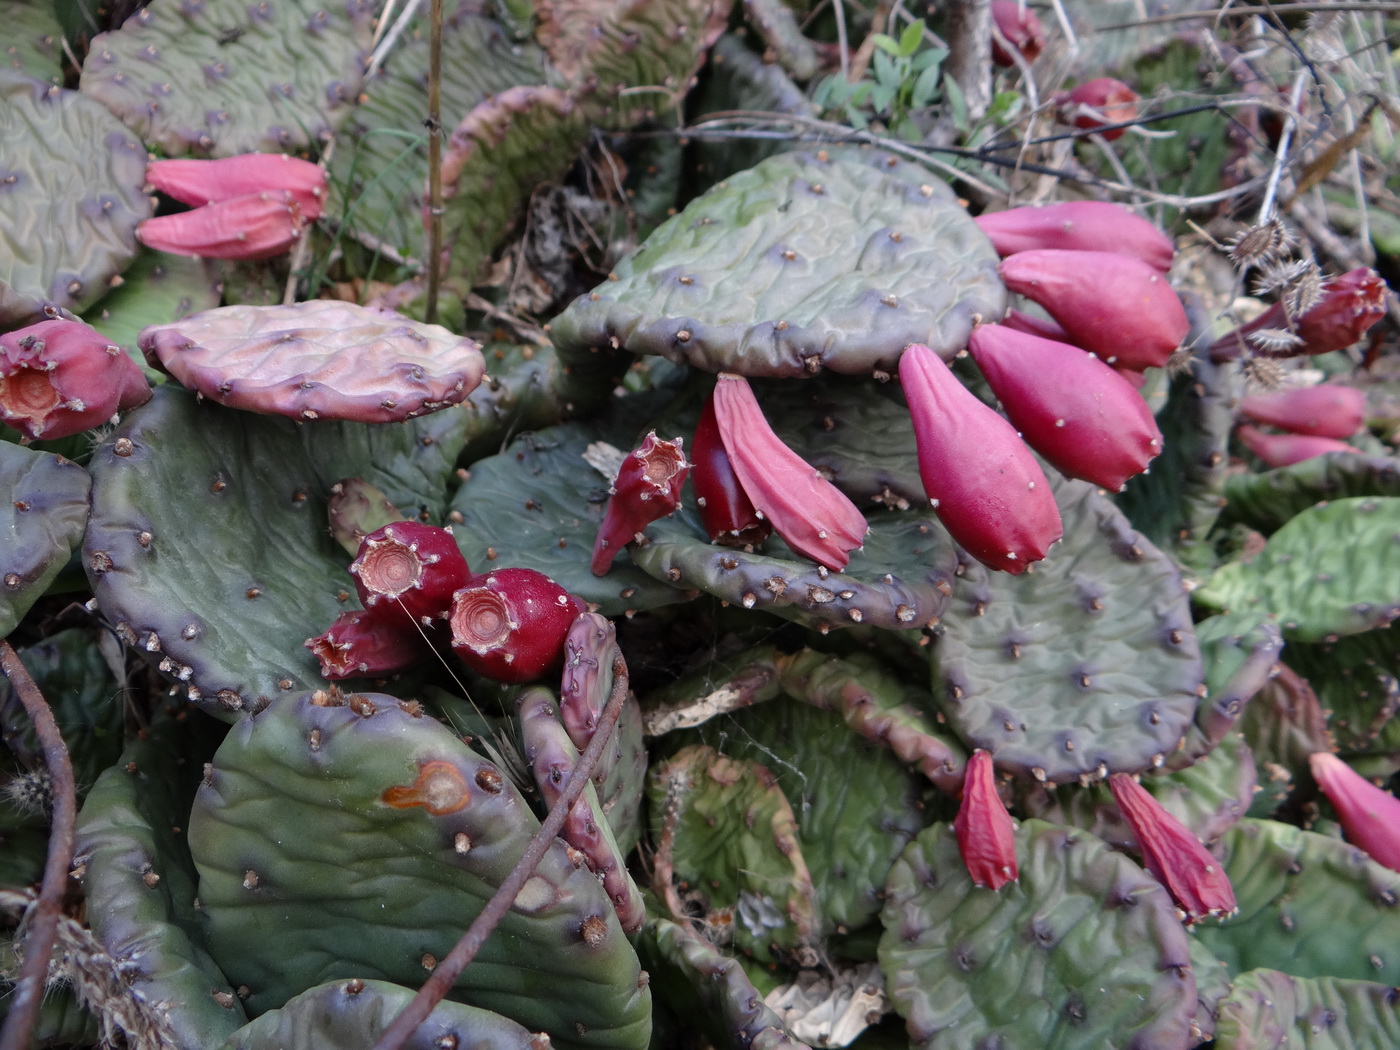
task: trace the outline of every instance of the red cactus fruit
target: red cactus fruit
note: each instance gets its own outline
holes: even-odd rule
[[[1033,562],[1044,558],[1050,545],[1062,537],[1062,522],[1045,474],[1013,426],[965,388],[933,350],[918,343],[907,347],[900,360],[900,377],[914,424],[921,478],[935,511],[956,542],[985,566],[1019,575]]]
[[[1133,476],[1142,473],[1162,448],[1162,437],[1150,409],[1130,383],[1107,365],[1072,345],[1032,336],[995,324],[978,326],[971,335],[969,349],[1009,417],[1026,441],[1065,475],[1083,479],[1116,492]]]
[[[1173,241],[1154,224],[1118,204],[1098,201],[1072,201],[1038,207],[1029,206],[982,214],[974,220],[991,241],[998,254],[1005,256],[1028,250],[1053,249],[1112,252],[1135,256],[1163,273],[1170,269],[1175,249]]]
[[[692,480],[703,523],[712,541],[728,546],[753,548],[762,543],[772,531],[771,523],[758,514],[739,482],[724,447],[715,415],[713,394],[706,399],[692,444]]]
[[[1335,810],[1348,840],[1368,853],[1374,860],[1395,871],[1400,871],[1400,799],[1375,785],[1355,771],[1337,756],[1328,751],[1310,754],[1309,762],[1313,775]]]
[[[1137,119],[1140,96],[1124,82],[1113,78],[1103,77],[1088,81],[1059,97],[1061,121],[1082,129],[1095,130],[1109,125],[1131,121]],[[1106,141],[1113,141],[1122,137],[1127,128],[1113,128],[1100,133]]]
[[[1229,359],[1247,347],[1253,353],[1264,352],[1247,339],[1250,334],[1261,329],[1287,329],[1294,333],[1301,342],[1268,354],[1283,357],[1324,354],[1352,346],[1386,313],[1386,284],[1374,270],[1359,268],[1324,282],[1319,300],[1291,323],[1282,303],[1275,303],[1254,319],[1218,340],[1211,347],[1212,357],[1217,360]]]
[[[234,260],[261,260],[285,253],[299,238],[305,230],[305,218],[293,192],[283,190],[249,194],[216,202],[182,213],[152,218],[138,224],[136,237],[149,248],[183,255]]]
[[[690,467],[685,457],[680,438],[670,441],[660,440],[652,430],[640,447],[628,454],[621,465],[611,490],[611,497],[597,535],[590,570],[600,577],[608,572],[616,555],[627,544],[642,536],[646,525],[670,514],[679,506],[681,490]]]
[[[1237,435],[1246,448],[1271,468],[1284,467],[1326,454],[1336,452],[1357,453],[1359,449],[1344,442],[1325,437],[1293,434],[1269,434],[1247,425],[1237,427]]]
[[[151,161],[147,168],[147,181],[156,189],[183,203],[195,205],[205,205],[247,195],[283,191],[291,193],[305,221],[314,221],[322,214],[326,193],[326,171],[317,164],[282,154],[252,153],[211,160],[177,159]]]
[[[525,568],[505,568],[474,577],[468,586],[454,593],[448,618],[451,628],[453,649],[469,668],[486,678],[513,684],[536,680],[558,670],[562,666],[565,639],[573,621],[586,610],[582,602],[544,574]]]
[[[999,270],[1008,288],[1041,304],[1064,329],[1071,341],[1114,367],[1136,370],[1163,366],[1188,333],[1189,325],[1182,303],[1165,278],[1157,269],[1137,258],[1110,252],[1039,249],[1019,252],[1004,259]]]
[[[992,0],[991,13],[997,30],[1010,46],[1020,53],[1026,62],[1033,62],[1044,49],[1046,42],[1046,35],[1044,27],[1037,15],[1016,0]],[[1012,54],[994,35],[991,46],[993,64],[1003,67],[1010,67],[1016,64]]]
[[[1003,327],[1028,334],[1065,343],[1071,343],[1069,337],[1058,323],[1050,319],[1043,319],[1016,309],[1010,309],[1000,323]]]
[[[847,497],[782,442],[768,424],[746,379],[740,376],[720,373],[713,395],[715,416],[723,445],[742,488],[755,507],[795,552],[835,571],[847,565],[850,551],[859,548],[868,529],[866,519]]]
[[[113,344],[99,332],[84,323],[54,318],[0,336],[0,420],[20,431],[24,440],[53,439],[74,435],[109,421],[115,413],[135,407],[150,399],[151,391],[140,369],[121,347]]]
[[[319,660],[323,677],[334,680],[356,677],[388,675],[402,670],[431,655],[432,648],[420,632],[400,618],[385,616],[382,608],[342,612],[326,632],[303,643]]]
[[[350,567],[362,605],[383,613],[383,618],[404,624],[429,623],[445,615],[451,606],[454,593],[469,584],[472,574],[450,531],[414,521],[398,521],[386,525],[366,535],[360,544],[358,555]]]
[[[1360,389],[1334,384],[1323,384],[1310,387],[1279,390],[1245,397],[1240,404],[1240,412],[1257,422],[1268,424],[1295,434],[1341,439],[1353,436],[1366,424],[1366,396]]]
[[[1013,821],[996,789],[993,759],[989,751],[978,749],[968,760],[961,804],[953,826],[962,858],[975,885],[998,890],[1005,884],[1018,878]]]
[[[1233,889],[1221,865],[1189,830],[1165,810],[1158,801],[1129,774],[1117,773],[1109,777],[1109,786],[1115,800],[1137,839],[1146,867],[1166,888],[1191,923],[1211,915],[1222,916],[1235,912],[1237,905]]]

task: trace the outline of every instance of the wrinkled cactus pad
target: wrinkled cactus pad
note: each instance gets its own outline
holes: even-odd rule
[[[219,307],[221,289],[215,264],[208,260],[159,252],[142,246],[131,264],[122,272],[122,284],[106,294],[84,313],[83,320],[94,327],[111,341],[133,351],[137,349],[140,331],[150,325],[178,321],[195,313]]]
[[[1284,663],[1307,680],[1323,709],[1329,712],[1327,727],[1342,753],[1390,753],[1400,746],[1400,719],[1395,718],[1400,700],[1400,624],[1388,628],[1367,631],[1330,642],[1288,645],[1284,653]],[[1313,750],[1329,750],[1328,745]]]
[[[355,977],[418,986],[516,865],[539,824],[525,800],[498,768],[467,749],[458,736],[415,705],[385,695],[318,693],[287,697],[234,727],[207,770],[190,819],[189,844],[200,874],[200,897],[212,951],[232,980],[247,987],[250,1012],[274,1008],[318,983]],[[650,998],[636,958],[597,879],[556,841],[520,892],[508,914],[455,986],[451,997],[505,1015],[533,1031],[547,1031],[555,1048],[642,1049],[650,1036]]]
[[[845,373],[893,372],[903,347],[919,341],[948,356],[964,348],[975,317],[995,320],[1005,311],[1006,293],[997,276],[997,259],[988,241],[944,184],[930,174],[921,182],[886,172],[885,164],[844,152],[780,154],[717,185],[656,230],[636,254],[616,267],[612,279],[578,299],[552,325],[553,338],[563,348],[602,347],[614,342],[637,354],[656,354],[711,370],[755,376],[801,376],[826,368]],[[888,156],[888,170],[912,166]]]
[[[91,480],[82,467],[60,456],[0,440],[0,534],[0,639],[8,635],[67,563],[72,552],[81,543],[86,524]]]
[[[115,113],[150,146],[174,158],[189,153],[220,157],[252,152],[280,152],[323,145],[353,106],[360,91],[376,5],[370,0],[348,0],[324,5],[315,0],[201,0],[195,3],[157,4],[140,9],[116,31],[95,36],[83,69],[80,89]]]
[[[1317,456],[1292,465],[1260,473],[1243,473],[1230,476],[1225,489],[1227,503],[1221,514],[1223,524],[1242,523],[1266,533],[1275,531],[1296,515],[1322,501],[1363,496],[1400,496],[1400,460],[1392,456],[1375,456],[1341,452]]]
[[[950,826],[938,824],[924,831],[896,864],[889,883],[879,952],[891,999],[906,1022],[912,1046],[926,1050],[998,1046],[1050,1050],[1185,1049],[1197,1003],[1187,937],[1166,891],[1151,876],[1086,832],[1027,819],[1015,834],[1020,879],[996,891],[972,885]]]
[[[1239,976],[1227,997],[1218,1004],[1219,1016],[1216,1031],[1216,1050],[1387,1050],[1400,1044],[1400,994],[1390,985],[1368,981],[1294,977],[1272,969],[1255,969]]]
[[[106,110],[88,97],[0,68],[0,141],[5,142],[5,156],[0,162],[0,329],[8,330],[44,319],[45,306],[80,311],[99,298],[136,253],[135,225],[151,215],[152,203],[143,192],[147,155],[139,140]],[[84,173],[82,181],[74,181],[75,170]]]
[[[475,389],[485,370],[479,345],[444,328],[412,321],[395,313],[339,301],[318,299],[284,306],[229,306],[206,311],[173,323],[148,327],[140,334],[140,348],[189,388],[230,407],[306,420],[335,419],[369,423],[402,421],[459,403]]]

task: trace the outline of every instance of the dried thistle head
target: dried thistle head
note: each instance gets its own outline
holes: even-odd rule
[[[1193,349],[1189,346],[1182,346],[1172,353],[1165,364],[1164,368],[1169,379],[1179,375],[1193,372],[1195,358]]]
[[[1262,265],[1276,260],[1286,255],[1295,242],[1294,234],[1275,216],[1268,221],[1248,228],[1232,239],[1228,247],[1231,260],[1237,267],[1244,268],[1253,265]]]
[[[1262,328],[1249,333],[1247,338],[1250,343],[1264,352],[1274,354],[1283,354],[1301,345],[1303,341],[1298,335],[1286,329],[1272,328]]]
[[[53,781],[47,769],[38,769],[17,774],[3,786],[3,795],[15,808],[26,814],[50,817],[52,813],[53,801]]]
[[[1242,372],[1249,387],[1256,390],[1265,391],[1276,389],[1282,384],[1285,374],[1285,368],[1280,362],[1272,358],[1250,355],[1242,361]]]
[[[1276,293],[1283,294],[1290,288],[1306,278],[1309,273],[1319,273],[1316,263],[1309,259],[1283,260],[1273,259],[1262,264],[1254,280],[1253,288],[1255,295],[1261,297]]]
[[[1321,300],[1324,290],[1324,281],[1321,269],[1311,260],[1305,260],[1311,263],[1294,282],[1288,286],[1282,298],[1285,310],[1290,318],[1296,318],[1306,313]]]

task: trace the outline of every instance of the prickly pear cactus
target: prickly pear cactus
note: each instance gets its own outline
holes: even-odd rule
[[[80,466],[60,456],[0,440],[0,491],[7,493],[0,505],[0,536],[5,540],[0,549],[0,639],[8,635],[67,563],[70,556],[82,541],[88,512],[90,478]]]
[[[122,283],[93,304],[82,318],[113,342],[132,351],[137,349],[139,332],[148,325],[173,322],[219,305],[221,290],[214,265],[207,260],[158,252],[143,247],[121,275]]]
[[[1226,484],[1226,504],[1220,515],[1223,525],[1244,524],[1266,533],[1273,533],[1298,514],[1322,501],[1365,496],[1389,497],[1400,496],[1400,460],[1387,456],[1360,456],[1344,452],[1324,454],[1293,465],[1256,474],[1246,473],[1233,475]]]
[[[1256,969],[1239,976],[1228,996],[1218,1004],[1219,1016],[1216,1028],[1216,1050],[1348,1050],[1384,1050],[1400,1043],[1400,1007],[1394,987],[1383,983],[1325,977],[1306,979],[1269,969]]]
[[[24,0],[5,0],[0,5],[0,14],[8,28],[9,41],[4,48],[0,64],[30,77],[61,86],[63,74],[63,59],[62,46],[63,28],[50,5],[29,3]]]
[[[497,767],[469,751],[458,736],[413,705],[382,694],[319,694],[286,697],[234,728],[207,770],[190,819],[189,845],[200,874],[200,897],[212,952],[233,981],[248,987],[248,1008],[259,1013],[327,981],[357,977],[417,986],[514,867],[539,825],[525,800]],[[455,987],[452,998],[508,1016],[532,1031],[547,1031],[554,1047],[644,1048],[650,1031],[650,999],[637,960],[597,879],[556,842],[517,897],[513,907]]]
[[[552,325],[552,336],[563,349],[607,346],[612,340],[636,354],[656,354],[711,370],[758,376],[803,376],[827,369],[851,374],[892,373],[903,347],[919,341],[949,356],[965,346],[974,318],[1000,318],[1007,303],[990,244],[944,184],[931,177],[920,183],[888,173],[906,165],[890,156],[856,159],[841,151],[780,154],[715,186],[654,232],[639,252],[615,268],[614,278],[574,302]]]
[[[1391,753],[1400,738],[1400,723],[1394,718],[1400,699],[1400,626],[1390,626],[1315,644],[1291,644],[1285,649],[1284,662],[1316,692],[1316,700],[1328,713],[1327,726],[1337,747],[1345,753]]]

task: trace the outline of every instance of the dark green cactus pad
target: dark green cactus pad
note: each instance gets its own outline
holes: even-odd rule
[[[1228,996],[1219,1005],[1215,1050],[1388,1050],[1400,1044],[1400,993],[1390,985],[1360,980],[1341,980],[1329,977],[1306,979],[1269,969],[1255,969],[1239,976]]]
[[[1205,693],[1202,697],[1183,747],[1168,758],[1167,768],[1183,768],[1208,753],[1230,734],[1248,708],[1249,701],[1267,683],[1274,672],[1283,643],[1278,627],[1260,613],[1242,613],[1210,617],[1195,626],[1205,671]]]
[[[45,1050],[50,1047],[100,1046],[101,1034],[98,1019],[80,1005],[72,988],[63,984],[50,984],[45,990],[26,1043],[33,1050]],[[19,966],[18,955],[13,944],[0,937],[0,967],[8,974],[16,974]],[[6,977],[0,977],[0,1024],[4,1021],[13,1002],[14,983]]]
[[[798,834],[827,927],[841,933],[862,926],[879,912],[888,871],[910,840],[924,827],[927,787],[886,749],[855,737],[839,713],[825,712],[786,696],[709,721],[694,731],[677,735],[682,743],[700,741],[728,756],[767,766],[792,805],[798,821]]]
[[[470,285],[505,237],[534,190],[543,183],[562,177],[571,167],[588,138],[590,126],[574,97],[554,87],[517,85],[482,101],[463,116],[445,145],[442,164],[443,246],[451,258],[445,273]]]
[[[385,426],[345,423],[302,424],[218,407],[167,383],[94,454],[94,511],[83,556],[100,607],[126,642],[151,655],[165,671],[191,686],[191,699],[223,716],[256,708],[273,696],[321,683],[318,664],[301,642],[324,631],[341,611],[356,606],[346,556],[327,530],[327,497],[334,482],[357,475],[380,487],[402,511],[440,522],[465,416],[452,408],[403,425]]]
[[[690,745],[651,767],[647,789],[651,828],[658,849],[654,859],[655,885],[676,918],[695,913],[711,938],[731,943],[745,954],[767,964],[813,948],[819,933],[820,907],[800,843],[793,808],[770,770],[759,763],[726,757],[706,745]]]
[[[8,330],[43,320],[46,306],[80,312],[105,293],[136,252],[135,226],[152,214],[151,200],[143,192],[147,157],[144,147],[112,114],[88,97],[0,68],[0,141],[5,142],[5,158],[0,164],[0,329]],[[75,171],[83,171],[82,180],[72,178]]]
[[[80,89],[119,116],[147,145],[173,157],[188,154],[222,157],[251,152],[286,152],[324,146],[355,103],[361,88],[376,6],[371,0],[352,0],[328,6],[313,0],[205,0],[197,4],[158,4],[140,9],[119,30],[94,36],[82,72]],[[200,85],[198,90],[185,90],[180,85]]]
[[[170,1045],[184,1049],[217,1046],[247,1021],[244,1004],[209,953],[197,900],[197,877],[187,844],[188,813],[203,763],[216,747],[222,726],[201,716],[159,719],[96,781],[79,814],[74,863],[85,889],[89,925],[128,983],[128,994],[142,1002],[140,1009]]]
[[[219,306],[222,288],[216,266],[208,260],[156,251],[142,247],[131,264],[121,275],[121,285],[106,294],[84,313],[83,320],[97,329],[111,341],[133,351],[137,349],[139,332],[146,326],[174,322],[199,312]],[[148,374],[165,378],[160,373],[150,370]],[[135,356],[144,364],[139,351]]]
[[[817,74],[821,66],[821,57],[812,41],[804,35],[796,11],[783,0],[744,0],[746,20],[774,56],[779,67],[796,80],[805,82]]]
[[[1192,967],[1196,979],[1198,1008],[1193,1022],[1192,1043],[1213,1037],[1219,1004],[1231,990],[1232,985],[1230,971],[1197,939],[1192,937],[1188,939]]]
[[[88,515],[90,479],[85,469],[62,457],[0,440],[0,491],[6,495],[0,501],[0,561],[0,639],[8,635],[63,568],[82,540]]]
[[[679,1025],[686,1032],[699,1025],[721,1050],[810,1050],[806,1045],[792,1038],[751,981],[740,962],[723,954],[714,944],[696,935],[688,927],[660,918],[651,919],[637,940],[637,948],[660,999],[675,1007]]]
[[[333,1047],[337,1050],[370,1050],[398,1013],[410,1003],[417,990],[382,981],[353,979],[323,984],[296,996],[279,1009],[267,1012],[238,1031],[223,1044],[222,1050],[284,1050],[289,1047]],[[540,1050],[541,1043],[523,1026],[492,1012],[450,1001],[442,1001],[403,1044],[404,1050],[442,1050],[443,1046],[469,1047],[473,1050]]]
[[[1400,720],[1395,717],[1400,711],[1400,625],[1368,631],[1328,643],[1288,645],[1283,661],[1312,686],[1323,709],[1330,712],[1326,723],[1338,749],[1346,753],[1392,753],[1400,748]],[[1329,750],[1325,745],[1314,750]]]
[[[460,456],[464,462],[471,463],[501,450],[506,443],[519,433],[540,429],[559,423],[566,412],[565,387],[569,381],[552,346],[491,342],[482,346],[487,372],[481,384],[469,396],[464,405],[469,419],[466,443]]]
[[[1245,819],[1224,835],[1216,849],[1234,888],[1240,911],[1224,922],[1197,925],[1197,937],[1236,975],[1267,964],[1299,977],[1331,977],[1400,983],[1400,876],[1370,859],[1363,851],[1339,840],[1271,821]]]
[[[1261,689],[1246,711],[1240,727],[1256,757],[1260,772],[1261,792],[1250,816],[1267,816],[1290,788],[1295,776],[1309,776],[1308,757],[1315,752],[1336,750],[1336,743],[1329,728],[1329,718],[1312,686],[1289,667],[1283,666],[1275,677]],[[1355,638],[1370,638],[1370,633]]]
[[[1271,536],[1263,552],[1247,562],[1235,561],[1216,571],[1192,596],[1206,608],[1226,611],[1267,613],[1276,617],[1286,641],[1322,642],[1389,624],[1400,612],[1400,498],[1357,497],[1335,501],[1301,512]]]
[[[428,180],[427,139],[418,129],[428,109],[427,80],[429,41],[425,30],[405,37],[391,52],[381,73],[364,86],[364,99],[345,120],[341,141],[329,166],[330,192],[326,214],[341,223],[341,229],[372,247],[386,246],[405,259],[424,256],[423,192]],[[450,129],[486,97],[517,85],[535,84],[544,80],[542,51],[532,45],[512,43],[494,21],[469,13],[465,3],[455,12],[444,18],[440,113],[444,124]]]
[[[561,348],[604,347],[614,340],[636,354],[658,354],[707,369],[756,376],[801,376],[826,368],[845,373],[892,372],[905,345],[922,341],[948,357],[965,346],[975,315],[990,320],[1004,313],[1006,298],[991,246],[946,186],[931,175],[921,184],[885,172],[878,164],[840,154],[792,153],[778,155],[715,186],[654,232],[637,254],[615,267],[615,278],[578,299],[552,324],[552,336]]]
[[[879,954],[890,998],[906,1022],[913,1048],[1021,1047],[1045,1050],[1185,1049],[1197,1001],[1187,937],[1164,888],[1132,862],[1085,832],[1027,819],[1015,834],[1020,879],[996,891],[972,885],[950,826],[938,823],[921,834],[895,866],[889,882]]]
[[[1400,459],[1386,456],[1368,456],[1341,452],[1315,457],[1294,465],[1256,474],[1248,473],[1232,475],[1225,488],[1227,503],[1221,515],[1221,525],[1243,524],[1266,533],[1272,533],[1298,514],[1320,502],[1359,496],[1400,497]]]
[[[357,976],[416,987],[447,952],[513,868],[539,826],[526,801],[495,766],[471,752],[455,733],[414,706],[381,694],[318,694],[284,698],[233,728],[210,767],[194,804],[189,834],[212,951],[233,980],[249,988],[249,1011],[272,1009],[314,985]],[[645,1048],[650,1030],[650,997],[636,959],[596,878],[555,842],[502,922],[453,989],[452,998],[505,1015],[533,1031],[547,1031],[555,1048]]]
[[[7,41],[0,56],[0,66],[7,67],[25,75],[52,84],[61,85],[63,80],[63,56],[62,45],[63,29],[50,4],[33,2],[29,0],[4,0],[0,5],[0,16],[7,28]]]
[[[1120,771],[1137,772],[1161,763],[1176,747],[1191,724],[1203,685],[1202,665],[1185,592],[1172,561],[1128,525],[1126,518],[1090,484],[1053,479],[1066,536],[1032,572],[1013,577],[970,562],[958,581],[934,652],[934,697],[956,733],[970,746],[992,751],[999,769],[1056,783]]]

